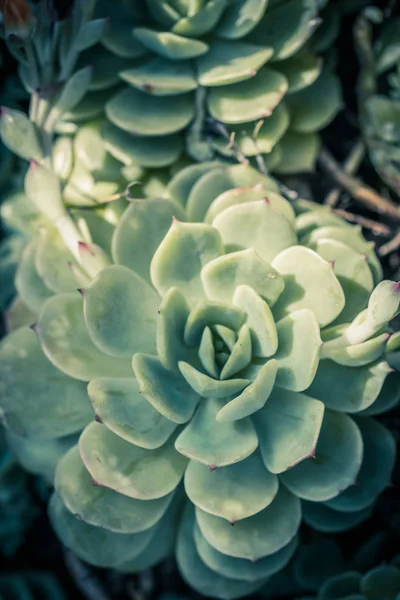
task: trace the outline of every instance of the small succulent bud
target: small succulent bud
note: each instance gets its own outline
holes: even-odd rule
[[[14,35],[24,39],[29,37],[32,32],[34,21],[31,10],[26,0],[0,0],[0,8],[6,33],[7,36]]]

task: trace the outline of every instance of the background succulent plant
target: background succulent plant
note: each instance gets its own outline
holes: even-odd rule
[[[83,430],[78,443],[61,458],[54,475],[56,492],[50,503],[51,522],[64,544],[89,563],[131,572],[151,566],[172,552],[177,531],[175,550],[180,571],[189,584],[203,594],[224,598],[241,597],[261,587],[271,574],[284,567],[296,548],[296,534],[302,519],[314,529],[327,532],[343,531],[366,518],[377,496],[389,484],[396,448],[390,432],[372,417],[392,408],[399,400],[399,377],[385,360],[387,345],[393,340],[389,355],[396,355],[398,337],[390,336],[388,325],[399,309],[399,284],[381,280],[382,274],[371,244],[353,227],[325,208],[300,200],[292,205],[280,195],[274,181],[249,167],[205,163],[183,169],[170,181],[167,198],[132,201],[120,219],[107,250],[86,242],[71,250],[85,276],[80,295],[69,288],[43,292],[43,271],[35,270],[37,250],[30,250],[24,265],[24,285],[18,288],[21,298],[38,316],[35,332],[24,326],[12,332],[1,345],[1,405],[5,422],[14,433],[43,440],[62,439]],[[86,385],[96,417],[94,421],[86,390]],[[36,306],[30,303],[38,289]]]
[[[305,597],[300,600],[345,600],[349,599],[360,600],[396,600],[400,591],[400,570],[398,567],[399,559],[397,558],[390,564],[375,567],[363,575],[355,571],[348,571],[327,580],[324,584],[316,597]]]
[[[227,139],[221,135],[221,125],[228,138],[231,132],[244,155],[264,154],[268,166],[282,173],[312,169],[320,145],[316,132],[328,124],[342,104],[339,82],[329,68],[325,68],[309,41],[319,22],[318,13],[322,3],[312,0],[277,0],[273,2],[247,0],[198,2],[165,0],[121,1],[117,3],[102,2],[99,6],[100,16],[110,16],[109,26],[101,41],[103,48],[96,49],[84,60],[94,60],[102,88],[120,85],[106,105],[106,112],[109,122],[104,129],[104,136],[110,152],[127,163],[133,159],[142,165],[149,166],[157,158],[166,165],[173,163],[184,148],[185,141],[181,133],[187,131],[186,144],[190,155],[199,160],[210,160],[217,149],[224,154],[231,155]]]

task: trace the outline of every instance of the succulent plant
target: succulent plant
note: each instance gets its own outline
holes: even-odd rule
[[[131,572],[151,566],[173,552],[174,542],[179,569],[188,583],[202,594],[231,599],[251,593],[288,562],[295,549],[301,519],[318,531],[342,531],[366,519],[377,496],[389,484],[396,446],[389,431],[372,417],[388,410],[400,400],[399,375],[389,366],[384,353],[393,338],[389,356],[396,355],[398,338],[390,335],[388,324],[399,310],[399,284],[384,280],[372,246],[359,231],[329,210],[298,199],[292,206],[280,193],[274,181],[249,167],[206,163],[181,170],[168,185],[169,197],[132,201],[117,224],[110,243],[112,260],[94,244],[77,244],[74,232],[69,246],[85,276],[80,295],[69,287],[42,293],[44,270],[36,271],[37,250],[30,250],[24,262],[20,299],[39,315],[34,330],[18,327],[3,341],[0,351],[0,404],[6,426],[16,434],[49,441],[81,432],[79,442],[62,457],[56,469],[55,490],[49,509],[54,528],[65,545],[89,563]],[[34,169],[31,182],[41,175]]]
[[[396,194],[400,196],[400,49],[400,17],[393,17],[387,20],[380,26],[378,36],[373,44],[372,26],[366,17],[361,15],[358,22],[358,30],[359,46],[365,49],[360,52],[361,60],[361,73],[359,85],[359,110],[364,139],[373,165],[383,180]],[[380,84],[384,79],[384,85]]]
[[[363,575],[355,571],[348,571],[327,580],[322,587],[316,597],[304,597],[300,600],[397,600],[400,592],[400,562],[398,557],[390,564],[375,567]]]
[[[182,132],[187,131],[186,142],[189,154],[198,160],[210,160],[216,149],[228,156],[232,154],[224,135],[234,134],[236,142],[244,154],[250,157],[262,153],[269,167],[281,172],[311,169],[319,147],[317,132],[331,121],[341,106],[340,84],[329,68],[325,69],[309,41],[319,22],[318,10],[325,3],[314,0],[276,0],[269,3],[265,0],[208,0],[197,2],[186,0],[122,0],[112,3],[103,1],[99,6],[99,16],[110,16],[110,23],[101,41],[102,46],[94,49],[84,57],[87,63],[93,61],[102,90],[122,83],[105,106],[109,123],[103,130],[109,151],[128,164],[132,159],[147,167],[156,159],[167,165],[173,163],[185,147]]]

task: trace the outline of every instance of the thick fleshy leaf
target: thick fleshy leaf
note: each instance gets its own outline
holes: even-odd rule
[[[160,294],[164,296],[172,286],[181,290],[189,304],[193,305],[204,296],[203,288],[200,277],[201,270],[205,264],[223,253],[223,243],[217,230],[210,226],[199,223],[182,223],[175,220],[155,253],[151,263],[150,271],[153,284]]]
[[[276,147],[279,152],[277,161],[274,165],[274,172],[283,175],[297,173],[308,173],[314,171],[315,166],[321,143],[318,135],[314,133],[307,134],[295,132],[289,129],[279,141]]]
[[[237,331],[241,326],[245,319],[245,315],[242,310],[233,306],[226,305],[222,303],[203,300],[198,303],[191,311],[187,320],[184,335],[185,341],[190,347],[199,343],[204,327],[207,326],[221,325],[232,330]]]
[[[260,559],[256,561],[232,557],[217,551],[205,538],[196,523],[194,532],[196,547],[202,561],[213,571],[231,579],[256,582],[272,575],[283,568],[288,562],[294,553],[297,546],[298,541],[296,537],[286,546],[279,551],[269,556]]]
[[[237,188],[246,188],[255,186],[259,186],[267,192],[267,190],[276,191],[276,184],[269,178],[252,168],[241,165],[235,165],[216,168],[205,173],[194,182],[187,202],[187,212],[189,220],[210,222],[206,215],[211,206],[218,197],[225,192],[232,191]]]
[[[391,476],[395,461],[396,449],[395,441],[390,431],[377,421],[369,418],[358,418],[356,421],[361,431],[364,444],[364,450],[363,461],[357,479],[357,485],[351,487],[326,504],[333,509],[341,511],[360,511],[369,506],[386,487],[390,485]]]
[[[45,286],[56,293],[69,292],[75,291],[77,286],[74,276],[69,264],[75,262],[72,255],[61,238],[56,229],[46,228],[43,232],[38,242],[35,254],[35,267],[38,274],[42,280]]]
[[[351,367],[358,367],[370,364],[380,358],[385,351],[390,334],[384,333],[364,342],[340,348],[327,350],[326,357],[341,365]]]
[[[15,286],[17,291],[23,302],[27,305],[30,310],[36,313],[39,312],[46,301],[53,293],[44,283],[37,272],[35,264],[35,258],[37,247],[37,242],[31,242],[25,249],[17,269],[15,279]]]
[[[233,396],[244,389],[250,382],[248,379],[234,379],[224,380],[214,379],[203,373],[188,363],[181,361],[178,364],[179,370],[192,389],[201,396],[206,398],[221,399]]]
[[[398,598],[398,594],[400,589],[400,569],[391,565],[383,565],[368,572],[361,580],[361,590],[369,600],[389,600],[392,598]]]
[[[238,188],[244,190],[248,189],[255,190],[257,200],[265,196],[269,190],[276,191],[276,184],[269,178],[252,168],[241,165],[234,165],[227,167],[221,167],[213,169],[205,173],[194,182],[187,203],[187,210],[188,218],[192,221],[205,221],[211,225],[212,220],[209,216],[211,208],[218,200],[222,194],[226,193],[235,194],[235,190],[239,191]],[[226,208],[232,204],[228,203],[224,208]],[[262,195],[258,196],[261,190]]]
[[[180,515],[179,513],[181,504],[175,496],[162,518],[157,524],[155,533],[149,543],[141,554],[132,560],[119,564],[117,570],[124,573],[138,573],[152,567],[173,555],[175,537]]]
[[[3,341],[0,347],[0,410],[5,424],[11,431],[20,435],[44,440],[65,436],[80,430],[93,418],[93,412],[87,398],[86,387],[82,382],[71,379],[54,367],[44,354],[35,333],[28,328],[21,328],[8,335]]]
[[[313,501],[328,501],[350,486],[354,484],[362,463],[363,451],[363,440],[359,429],[353,420],[346,415],[332,411],[326,410],[314,457],[309,458],[285,472],[281,476],[286,486],[300,498]]]
[[[378,361],[371,364],[356,368],[342,366],[330,360],[327,359],[320,361],[317,373],[308,391],[310,395],[319,399],[329,408],[350,413],[356,413],[373,405],[379,394],[390,369],[387,363],[383,360]]]
[[[233,304],[243,310],[247,315],[247,324],[250,330],[253,356],[260,357],[268,357],[274,355],[278,347],[278,336],[276,326],[270,309],[267,303],[250,287],[246,285],[241,285],[236,287],[233,299]]]
[[[336,323],[346,323],[350,322],[367,306],[369,297],[374,287],[374,282],[371,270],[365,255],[354,250],[346,244],[335,240],[325,239],[320,239],[313,245],[313,249],[326,260],[334,263],[333,269],[342,287],[345,297],[345,305],[342,311],[336,320]]]
[[[213,336],[212,332],[210,327],[206,326],[203,331],[199,347],[198,357],[205,372],[213,378],[219,378],[219,370],[216,363],[215,356],[215,352]]]
[[[188,7],[185,6],[184,10],[187,15],[176,22],[172,28],[174,32],[190,37],[195,37],[206,34],[212,30],[218,22],[224,10],[228,4],[229,0],[210,0],[203,6],[199,5],[193,13],[188,11]]]
[[[116,378],[98,378],[91,381],[88,387],[88,394],[98,419],[112,431],[124,439],[143,448],[152,449],[159,447],[164,444],[176,427],[175,423],[167,419],[148,402],[139,391],[139,386],[134,376],[124,379]]]
[[[368,263],[372,272],[375,284],[376,286],[383,277],[382,267],[374,251],[375,246],[373,242],[367,242],[362,233],[361,227],[355,226],[351,228],[352,233],[349,236],[348,228],[342,226],[329,225],[316,228],[310,234],[307,243],[313,243],[318,240],[324,239],[335,240],[344,243],[356,251],[367,256]]]
[[[260,122],[250,122],[246,124],[241,123],[234,125],[230,125],[229,131],[235,134],[235,141],[244,155],[249,157],[256,156],[260,153],[265,154],[271,153],[277,143],[285,133],[289,125],[289,114],[283,102],[276,106],[271,115],[265,118],[260,127]],[[225,155],[232,156],[232,150],[224,138],[217,138],[214,143],[219,152]],[[255,140],[253,136],[256,124],[258,132]]]
[[[256,253],[266,262],[270,262],[285,249],[297,243],[296,234],[292,225],[283,214],[276,211],[266,199],[246,204],[242,204],[228,208],[218,215],[213,222],[213,226],[220,232],[224,243],[231,250],[240,250],[253,247]]]
[[[130,20],[126,18],[126,14],[124,9],[117,4],[107,5],[107,15],[111,9],[111,18],[104,34],[101,40],[102,45],[113,54],[123,58],[135,59],[143,56],[147,53],[147,49],[135,39],[132,33],[132,24]]]
[[[257,560],[263,557],[271,555],[280,550],[292,540],[298,529],[301,519],[301,502],[283,486],[280,486],[279,491],[270,505],[259,513],[235,523],[234,528],[227,520],[211,515],[196,507],[196,519],[202,534],[215,549],[230,556],[252,560]]]
[[[290,123],[290,127],[295,131],[301,133],[311,133],[319,130],[325,127],[330,123],[342,106],[342,97],[341,86],[338,77],[327,68],[316,80],[315,82],[303,89],[293,94],[288,95],[285,100],[289,109],[291,118]]]
[[[37,326],[37,330],[43,350],[50,361],[59,369],[71,377],[85,381],[101,376],[120,377],[128,377],[132,375],[131,361],[127,359],[108,356],[97,348],[90,337],[84,319],[82,297],[77,294],[61,294],[53,297],[47,301],[40,315]]]
[[[215,332],[216,332],[223,343],[231,352],[237,340],[237,334],[231,329],[219,324],[214,327]],[[219,344],[217,340],[216,345],[218,349]]]
[[[199,84],[206,87],[210,87],[234,84],[249,79],[254,76],[259,69],[270,59],[273,53],[273,49],[254,45],[242,42],[231,42],[217,41],[212,44],[210,50],[196,61],[198,72],[198,78]]]
[[[120,533],[137,533],[148,529],[158,523],[166,510],[172,498],[172,494],[153,500],[138,500],[125,496],[107,488],[93,485],[92,478],[82,462],[78,446],[74,446],[61,460],[57,467],[54,485],[57,493],[65,506],[73,515],[86,523]]]
[[[190,419],[197,405],[199,398],[198,394],[189,386],[180,374],[176,375],[164,367],[157,357],[143,354],[136,354],[133,358],[132,366],[139,385],[139,393],[159,412],[165,417],[175,423],[185,423]]]
[[[191,94],[182,94],[177,96],[165,97],[152,96],[133,88],[126,88],[117,94],[107,103],[105,108],[107,116],[111,122],[125,131],[134,134],[148,136],[159,136],[174,133],[181,130],[187,126],[194,116],[194,102]]]
[[[83,462],[97,485],[103,486],[127,496],[141,500],[153,500],[165,496],[174,490],[182,477],[187,460],[174,449],[174,436],[167,441],[162,447],[151,450],[140,448],[122,439],[97,422],[92,422],[83,432],[79,441],[79,449]]]
[[[318,78],[321,72],[322,64],[322,60],[316,55],[306,50],[298,53],[286,60],[280,62],[276,66],[281,73],[287,78],[289,86],[288,94],[291,94],[308,87]],[[291,106],[289,97],[289,107]]]
[[[197,57],[202,55],[209,50],[209,45],[199,40],[191,39],[167,31],[161,32],[155,31],[144,27],[134,28],[133,34],[136,39],[147,48],[157,54],[170,60],[175,60],[180,61]]]
[[[168,193],[171,199],[179,203],[180,205],[185,206],[189,197],[191,191],[195,184],[203,175],[217,167],[219,163],[215,162],[206,162],[204,163],[191,165],[177,172],[168,184]]]
[[[375,416],[387,412],[396,406],[400,401],[400,374],[394,372],[388,374],[376,399],[368,408],[359,413],[360,416]]]
[[[216,29],[218,37],[225,39],[236,39],[241,38],[248,34],[257,24],[261,19],[265,13],[268,4],[268,0],[239,0],[229,5]]]
[[[22,437],[9,430],[5,432],[8,446],[20,465],[28,472],[41,477],[51,488],[54,484],[54,476],[57,465],[60,460],[77,442],[79,438],[79,434],[73,434],[63,437],[47,439],[36,439],[29,437]]]
[[[296,220],[294,211],[289,202],[280,195],[267,188],[262,184],[255,184],[257,185],[234,188],[229,189],[219,195],[212,203],[206,214],[205,219],[206,223],[212,223],[217,216],[226,209],[239,204],[243,204],[260,200],[264,200],[268,202],[274,210],[281,213],[295,226]]]
[[[251,456],[237,463],[216,469],[212,471],[205,465],[194,461],[190,461],[185,474],[185,489],[189,498],[196,506],[209,513],[223,518],[233,523],[253,515],[264,509],[272,502],[278,491],[278,478],[267,471],[262,461],[257,453],[253,453]]]
[[[160,300],[159,296],[151,286],[134,272],[126,267],[118,265],[113,265],[102,270],[84,291],[84,313],[86,325],[92,340],[101,351],[110,356],[130,357],[137,352],[152,352],[156,350],[156,328],[157,312]]]
[[[212,88],[208,95],[208,109],[212,117],[227,124],[245,123],[268,117],[279,103],[289,87],[286,79],[280,72],[263,66],[255,76],[248,80],[232,85],[226,85]]]
[[[282,251],[272,262],[272,266],[283,276],[285,283],[285,288],[274,308],[274,314],[279,319],[296,310],[307,308],[313,311],[321,327],[328,325],[340,314],[345,305],[345,298],[343,290],[334,272],[331,264],[319,256],[316,252],[302,246],[294,246]]]
[[[306,390],[312,382],[318,369],[319,359],[323,343],[320,337],[320,331],[317,319],[312,311],[308,309],[303,309],[294,311],[277,323],[278,343],[278,349],[275,355],[278,369],[277,380],[277,385],[286,389],[300,392]]]
[[[223,380],[231,377],[245,368],[250,362],[252,356],[251,335],[248,327],[246,324],[241,327],[236,341],[231,350],[231,353],[221,372],[220,377]]]
[[[216,422],[216,415],[224,404],[224,400],[203,399],[200,404],[193,418],[176,440],[176,449],[182,454],[193,460],[203,463],[211,468],[222,467],[239,462],[252,454],[258,445],[258,439],[253,425],[249,419],[245,418],[235,422],[220,423]]]
[[[257,413],[256,425],[262,457],[268,470],[273,473],[282,473],[313,454],[317,445],[324,414],[324,405],[319,401],[306,395],[282,389],[274,389],[263,410]]]
[[[176,556],[179,569],[185,581],[200,594],[223,600],[234,600],[243,596],[247,596],[253,592],[260,586],[259,582],[240,581],[225,577],[207,567],[200,557],[196,548],[194,537],[194,531],[195,519],[189,507],[185,513],[180,526],[177,543]]]
[[[356,600],[358,600],[357,594],[360,590],[361,574],[355,571],[350,571],[345,573],[341,573],[331,578],[325,582],[321,589],[321,600],[334,600],[339,597],[340,599],[343,595],[347,598],[349,595],[351,600],[353,600],[353,593],[355,596]]]
[[[188,62],[176,62],[162,58],[156,58],[139,66],[120,72],[121,78],[131,85],[152,95],[161,96],[177,95],[195,90],[198,86],[193,66]]]
[[[181,209],[174,203],[164,198],[158,199],[134,200],[124,212],[119,221],[112,240],[112,253],[115,263],[123,265],[130,268],[147,281],[150,282],[150,265],[153,255],[171,226],[172,217],[181,217]]]
[[[184,297],[177,288],[171,288],[164,297],[158,309],[157,336],[156,340],[158,357],[163,365],[169,370],[178,372],[178,363],[180,360],[187,359],[192,350],[185,345],[184,338],[184,332],[187,319],[189,315],[189,308]]]
[[[180,135],[167,135],[159,136],[155,139],[152,137],[139,136],[133,133],[126,132],[106,120],[103,127],[103,136],[104,146],[111,155],[128,167],[133,165],[150,168],[161,168],[173,164],[179,157],[183,150],[183,141]]]
[[[144,550],[154,534],[155,529],[151,528],[137,534],[127,534],[114,532],[104,528],[90,525],[79,520],[69,511],[65,507],[57,494],[53,494],[49,503],[49,517],[52,525],[57,535],[63,544],[80,558],[88,563],[98,567],[113,568],[124,561],[131,560],[137,556]]]
[[[305,523],[314,529],[323,533],[337,533],[349,530],[358,525],[371,516],[372,508],[368,507],[359,511],[347,512],[342,512],[334,510],[323,504],[318,502],[311,502],[303,501],[302,506],[303,519]]]
[[[282,60],[291,56],[302,46],[315,30],[316,24],[314,20],[318,9],[318,4],[316,0],[289,0],[289,2],[282,3],[278,2],[270,7],[267,11],[264,17],[250,34],[249,39],[255,43],[260,43],[270,46],[274,49],[274,53],[273,60]]]
[[[277,362],[273,359],[264,364],[258,373],[254,381],[238,396],[229,402],[221,409],[217,415],[218,422],[234,421],[241,419],[258,411],[264,406],[270,395],[274,385],[278,369]],[[229,359],[224,368],[229,364]]]
[[[284,289],[283,278],[269,264],[259,257],[253,247],[246,250],[229,253],[210,262],[202,269],[201,278],[207,297],[215,301],[231,303],[236,287],[240,285],[246,285],[252,287],[271,307],[275,302]]]

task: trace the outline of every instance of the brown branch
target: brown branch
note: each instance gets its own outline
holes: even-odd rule
[[[360,166],[365,155],[365,146],[362,140],[359,140],[355,145],[348,156],[343,165],[343,170],[346,174],[350,175],[354,175],[358,170]],[[325,204],[332,207],[336,206],[340,196],[341,190],[340,188],[334,188],[328,195],[325,200]]]
[[[85,564],[76,556],[68,550],[64,550],[64,561],[68,571],[75,584],[78,589],[87,600],[111,600],[111,598],[107,595],[98,579],[94,575],[92,569]]]
[[[400,247],[400,229],[397,234],[390,241],[383,245],[379,248],[378,252],[380,256],[386,256],[391,253],[397,251]]]
[[[389,236],[392,234],[392,230],[387,226],[383,224],[370,219],[365,218],[359,215],[357,215],[341,209],[334,209],[334,213],[338,214],[348,221],[360,225],[364,228],[371,230],[375,235],[384,236]]]
[[[400,222],[400,208],[393,202],[385,198],[373,189],[365,184],[355,177],[344,172],[340,165],[329,152],[327,149],[323,148],[320,153],[319,158],[320,164],[324,171],[330,175],[335,182],[343,188],[360,204],[375,212],[388,216]]]

